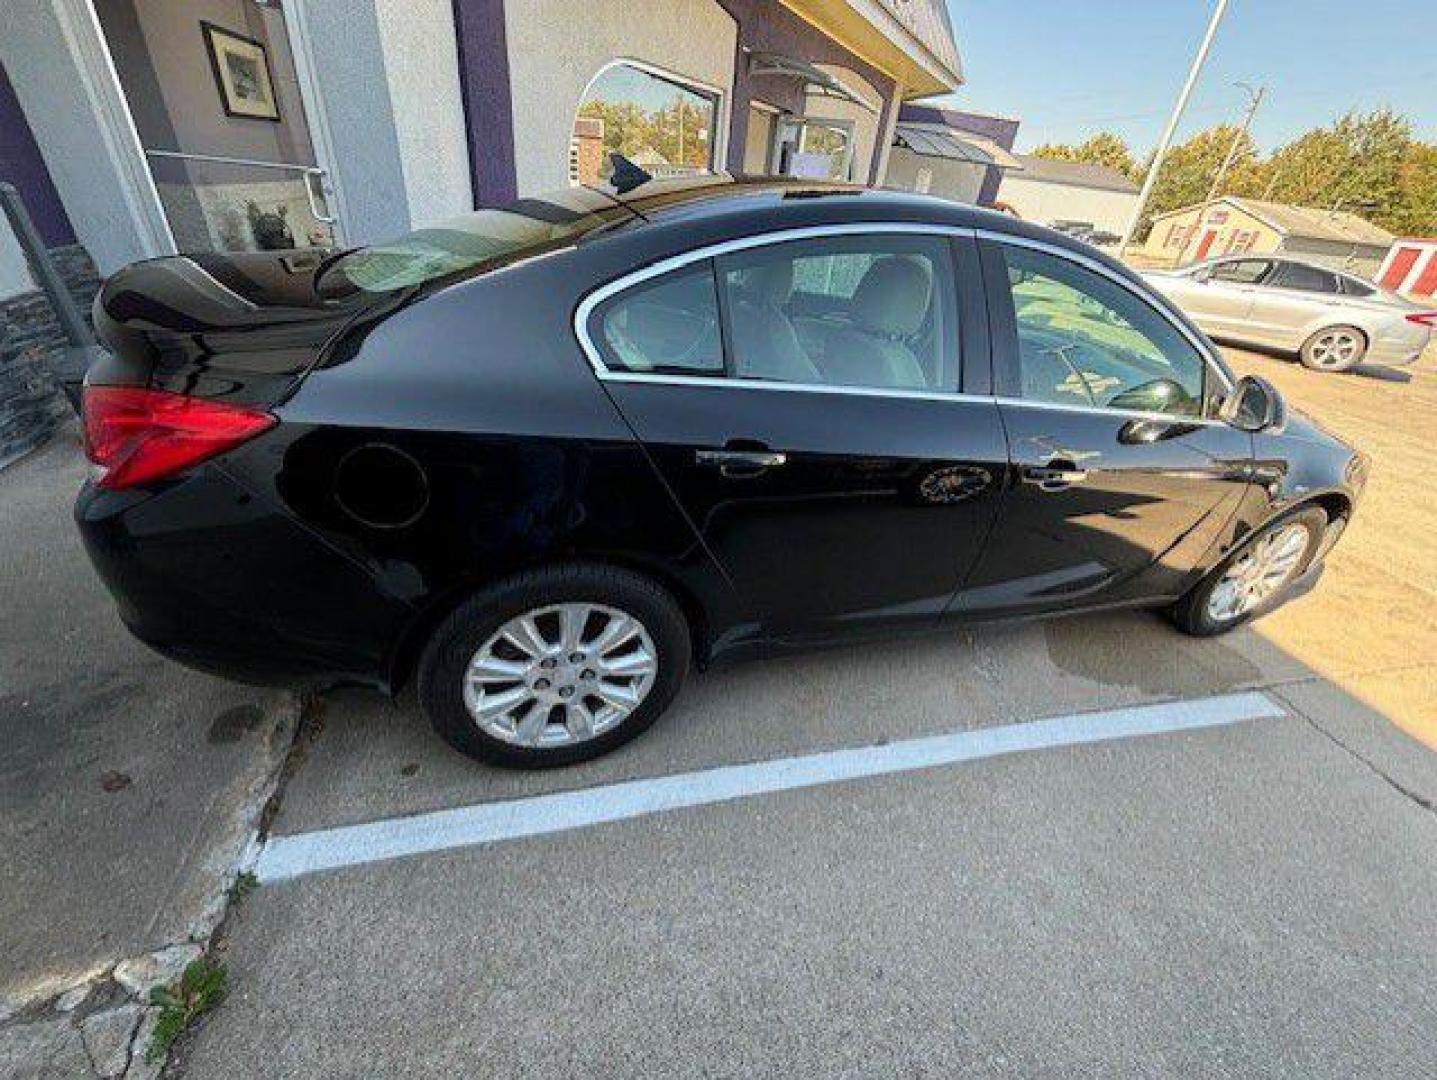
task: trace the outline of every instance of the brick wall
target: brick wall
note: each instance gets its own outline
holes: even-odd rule
[[[42,444],[69,408],[50,372],[46,358],[69,344],[47,298],[37,290],[0,301],[0,469]],[[101,282],[88,253],[77,244],[51,249],[52,258],[86,318]]]

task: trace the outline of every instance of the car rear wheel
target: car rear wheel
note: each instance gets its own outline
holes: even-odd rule
[[[1368,348],[1367,338],[1359,328],[1344,325],[1325,328],[1314,333],[1303,345],[1300,352],[1301,362],[1310,369],[1327,372],[1338,372],[1347,371],[1361,362]]]
[[[1194,636],[1211,636],[1227,632],[1281,605],[1287,588],[1308,568],[1322,541],[1327,527],[1327,515],[1318,507],[1307,507],[1283,516],[1249,537],[1245,542],[1173,607],[1171,615],[1178,628]]]
[[[667,591],[641,575],[615,567],[586,564],[543,569],[518,576],[476,595],[453,612],[435,631],[420,661],[418,684],[419,703],[438,733],[457,750],[481,760],[510,767],[539,768],[570,764],[600,756],[641,733],[663,713],[686,676],[690,653],[689,631],[683,613]]]

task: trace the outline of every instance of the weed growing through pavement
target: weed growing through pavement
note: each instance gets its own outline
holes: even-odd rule
[[[155,988],[151,994],[151,1003],[162,1008],[145,1055],[147,1062],[154,1063],[164,1059],[172,1045],[197,1018],[217,1005],[224,997],[227,987],[227,972],[224,966],[202,958],[190,963],[174,986]]]
[[[227,890],[229,902],[233,904],[237,904],[248,896],[258,886],[258,879],[252,871],[243,871],[238,874]]]

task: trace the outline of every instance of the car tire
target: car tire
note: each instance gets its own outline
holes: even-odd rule
[[[1348,325],[1338,325],[1320,329],[1309,337],[1300,349],[1300,358],[1303,365],[1312,370],[1324,372],[1342,372],[1350,370],[1362,361],[1368,349],[1368,339],[1364,332],[1356,327]]]
[[[561,766],[588,760],[611,751],[644,731],[666,710],[687,675],[691,654],[690,631],[682,610],[667,590],[642,574],[602,564],[570,564],[528,571],[485,589],[457,607],[434,631],[418,663],[418,702],[437,733],[459,752],[490,764],[529,769]],[[617,627],[620,638],[606,647],[603,638]],[[516,703],[511,711],[499,711],[511,697]],[[629,696],[638,699],[621,717]],[[567,628],[582,619],[577,636]],[[637,630],[624,626],[622,618],[631,619]],[[640,672],[652,660],[649,674],[627,674]]]
[[[1328,522],[1326,514],[1318,507],[1306,506],[1281,516],[1253,533],[1169,610],[1170,617],[1178,628],[1190,636],[1205,637],[1227,633],[1280,606],[1290,585],[1307,570],[1324,538]],[[1293,553],[1293,560],[1264,596],[1250,596],[1251,606],[1233,609],[1226,602],[1234,593],[1246,591],[1237,581],[1245,577],[1250,580],[1257,569],[1258,550],[1264,545]]]

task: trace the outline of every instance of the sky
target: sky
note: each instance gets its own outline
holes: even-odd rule
[[[1122,136],[1140,159],[1156,144],[1216,3],[1212,0],[947,0],[964,66],[966,85],[942,101],[955,107],[1021,118],[1017,146],[1023,152],[1046,142],[1075,142],[1107,129]],[[1260,151],[1267,153],[1314,126],[1322,126],[1354,107],[1365,111],[1387,103],[1410,117],[1417,137],[1437,142],[1437,0],[1231,0],[1177,136],[1239,118],[1248,97],[1235,81],[1268,88],[1251,130]]]

